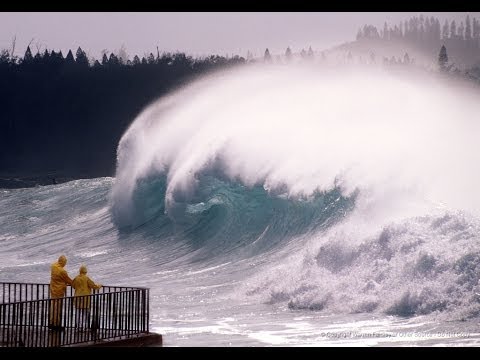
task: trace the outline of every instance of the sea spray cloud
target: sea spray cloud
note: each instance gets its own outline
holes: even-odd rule
[[[468,96],[461,85],[427,74],[392,73],[378,68],[298,66],[266,66],[262,64],[225,71],[211,75],[154,102],[138,116],[120,141],[115,185],[112,192],[112,207],[116,220],[121,224],[128,224],[134,215],[132,199],[139,183],[146,177],[166,175],[165,212],[169,212],[177,197],[188,198],[195,189],[199,174],[212,167],[220,168],[224,175],[248,185],[261,184],[270,191],[281,189],[284,195],[292,197],[312,195],[316,191],[328,190],[339,184],[346,195],[357,188],[372,207],[391,214],[414,213],[426,201],[476,211],[480,199],[477,139],[480,127],[477,117],[480,112],[479,89],[470,89]]]

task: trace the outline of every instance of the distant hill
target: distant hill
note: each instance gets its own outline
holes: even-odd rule
[[[392,27],[385,23],[383,30],[379,31],[375,26],[366,25],[358,31],[355,41],[344,43],[326,51],[330,56],[334,54],[348,56],[356,58],[369,59],[373,58],[377,61],[384,59],[404,59],[405,53],[418,64],[426,66],[436,66],[440,49],[442,45],[446,46],[449,59],[449,63],[454,63],[458,69],[467,69],[480,65],[480,22],[476,19],[471,20],[469,16],[457,26],[455,21],[450,22],[446,21],[441,28],[439,20],[433,17],[428,18],[421,15],[402,22]]]

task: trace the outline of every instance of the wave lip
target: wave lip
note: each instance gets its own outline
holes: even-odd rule
[[[338,188],[325,193],[318,193],[307,199],[290,198],[271,194],[261,186],[248,187],[238,182],[233,182],[224,177],[220,179],[211,174],[205,174],[200,177],[195,191],[188,197],[180,196],[171,204],[168,214],[163,206],[164,202],[166,177],[152,178],[138,186],[134,194],[134,211],[137,223],[133,226],[123,228],[127,231],[141,231],[148,232],[156,228],[158,240],[160,234],[166,235],[167,228],[171,235],[188,242],[192,249],[199,250],[204,257],[224,256],[235,250],[244,251],[246,256],[251,256],[270,249],[276,245],[287,242],[296,236],[315,232],[328,227],[341,220],[353,207],[355,197],[345,198]]]

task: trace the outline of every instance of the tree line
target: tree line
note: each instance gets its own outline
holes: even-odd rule
[[[136,116],[146,105],[174,88],[210,71],[245,63],[245,59],[239,56],[227,57],[216,55],[200,58],[194,58],[183,53],[150,54],[141,58],[135,55],[131,61],[112,52],[108,57],[105,53],[101,60],[91,61],[79,46],[74,55],[70,49],[65,57],[61,51],[47,50],[33,54],[29,45],[22,59],[13,55],[13,50],[1,50],[0,58],[0,172],[5,173],[30,173],[52,171],[60,172],[74,177],[83,176],[112,176],[115,170],[116,150],[120,137]]]
[[[436,54],[441,46],[445,45],[449,51],[452,59],[459,64],[460,67],[467,67],[471,66],[480,60],[480,21],[474,17],[472,20],[468,14],[459,24],[454,20],[450,21],[446,19],[442,26],[438,18],[419,15],[393,25],[389,25],[386,21],[383,26],[383,29],[379,30],[374,25],[365,25],[359,29],[356,38],[357,41],[363,42],[367,41],[379,43],[386,43],[390,42],[397,43],[403,46],[412,46],[417,48],[428,54],[432,55]]]

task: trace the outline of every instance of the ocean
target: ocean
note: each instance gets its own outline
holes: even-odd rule
[[[0,189],[0,281],[49,283],[49,267],[62,253],[68,257],[67,270],[72,278],[85,263],[92,279],[105,285],[150,287],[150,330],[163,334],[164,346],[478,346],[480,339],[480,209],[478,133],[479,94],[467,86],[428,74],[413,76],[377,70],[258,67],[215,73],[152,103],[135,120],[119,142],[116,177],[75,180],[59,184],[13,189]]]

